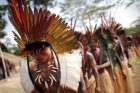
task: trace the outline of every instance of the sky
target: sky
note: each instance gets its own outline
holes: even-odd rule
[[[136,5],[133,5],[128,8],[123,7],[125,6],[120,6],[112,9],[108,12],[110,13],[111,11],[111,15],[114,16],[115,20],[120,23],[123,25],[121,26],[128,27],[132,26],[132,22],[137,19],[138,16],[140,16],[139,9],[138,11],[137,7],[134,6]],[[11,23],[10,22],[8,18],[8,16],[7,14],[4,18],[6,19],[8,24],[7,25],[4,30],[5,32],[6,30],[7,36],[5,37],[6,38],[1,41],[4,42],[7,40],[13,43],[14,44],[16,44],[14,40],[14,37],[12,33],[12,30],[15,30]],[[55,7],[55,8],[49,10],[52,12],[57,14],[61,14],[60,9],[59,7]],[[5,4],[5,0],[0,0],[0,4]]]

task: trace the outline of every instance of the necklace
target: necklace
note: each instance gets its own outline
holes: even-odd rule
[[[55,61],[53,57],[52,60],[47,62],[38,62],[38,64],[36,64],[34,72],[35,72],[35,82],[40,85],[44,85],[46,89],[48,89],[52,86],[53,86],[55,82],[57,82],[55,75],[56,73],[57,75],[58,67],[55,66],[55,62],[53,61]]]

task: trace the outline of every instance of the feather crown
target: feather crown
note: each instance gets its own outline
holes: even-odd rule
[[[41,9],[37,10],[39,9],[34,8],[34,12],[30,7],[28,7],[25,0],[8,0],[9,6],[10,15],[9,17],[17,32],[13,32],[15,36],[15,39],[18,44],[18,45],[22,51],[23,50],[26,49],[26,45],[33,44],[31,43],[38,42],[46,42],[50,44],[54,49],[57,53],[62,53],[68,51],[72,51],[70,50],[76,48],[77,40],[75,37],[74,33],[72,32],[70,27],[62,19],[62,18],[56,15],[51,13],[50,11]]]

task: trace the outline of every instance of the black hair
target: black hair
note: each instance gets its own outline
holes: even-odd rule
[[[128,36],[127,39],[128,41],[132,41],[132,38]]]
[[[117,33],[118,36],[125,34],[125,31],[123,30],[119,31]]]
[[[34,51],[38,50],[43,49],[50,46],[51,45],[47,42],[43,41],[38,41],[28,44],[25,45],[25,51]]]

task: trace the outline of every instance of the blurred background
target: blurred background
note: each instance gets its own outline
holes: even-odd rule
[[[108,16],[114,17],[116,21],[120,23],[126,30],[127,35],[131,36],[136,35],[140,36],[140,0],[27,0],[32,9],[34,7],[47,9],[54,13],[58,14],[67,22],[71,25],[76,19],[76,26],[75,30],[78,31],[83,31],[85,30],[85,26],[90,24],[95,25],[100,23],[100,18],[102,14],[106,17],[110,17]],[[24,93],[24,92],[20,84],[19,72],[19,68],[20,62],[23,59],[20,55],[20,53],[16,43],[14,39],[12,31],[16,31],[12,25],[9,20],[8,15],[9,15],[8,10],[7,1],[5,0],[0,0],[0,93]],[[135,85],[136,91],[138,93],[140,93],[138,86],[140,86],[140,72],[137,70],[140,70],[140,62],[137,60],[136,64],[134,64],[136,75],[134,78]]]

